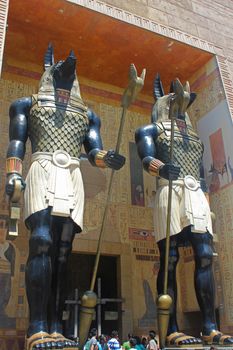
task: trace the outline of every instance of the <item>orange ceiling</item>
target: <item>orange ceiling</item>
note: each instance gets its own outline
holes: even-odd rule
[[[165,86],[169,86],[172,79],[178,76],[182,82],[187,79],[213,56],[211,54],[140,28],[120,21],[107,16],[63,0],[11,0],[8,18],[8,25],[4,55],[3,78],[13,61],[16,67],[23,67],[36,73],[42,72],[43,56],[49,42],[53,42],[55,53],[55,60],[64,59],[72,48],[78,59],[78,74],[89,79],[115,85],[119,87],[126,87],[128,80],[128,72],[130,63],[135,63],[139,74],[145,66],[147,72],[144,93],[151,95],[153,80],[156,72],[160,72],[161,77]]]

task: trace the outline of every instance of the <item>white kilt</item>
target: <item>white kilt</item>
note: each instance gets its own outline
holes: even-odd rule
[[[74,222],[82,229],[83,225],[84,197],[84,192],[82,176],[79,166],[79,158],[70,157],[66,152],[62,151],[61,150],[62,156],[58,155],[63,161],[63,158],[69,157],[69,161],[65,165],[61,164],[61,166],[56,161],[56,156],[54,159],[54,154],[60,151],[57,151],[53,154],[48,152],[37,152],[32,155],[32,163],[26,178],[26,186],[24,196],[25,207],[24,208],[24,216],[25,220],[32,214],[41,210],[51,207],[51,215],[66,217],[71,217]]]
[[[182,229],[190,225],[191,225],[191,232],[206,233],[207,231],[212,235],[212,226],[210,208],[207,200],[203,192],[200,187],[200,183],[193,178],[196,182],[195,189],[188,188],[185,184],[185,179],[179,179],[172,182],[172,193],[171,216],[170,236],[174,235],[182,231]],[[155,198],[154,215],[154,228],[156,241],[166,238],[167,211],[168,201],[168,180],[163,179],[159,179]],[[186,178],[192,178],[190,175]]]

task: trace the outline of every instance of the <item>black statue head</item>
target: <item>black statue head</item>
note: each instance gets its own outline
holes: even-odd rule
[[[196,94],[191,92],[190,89],[190,85],[188,81],[183,85],[182,85],[180,81],[177,77],[174,81],[172,81],[170,89],[170,93],[172,93],[175,95],[174,104],[175,105],[177,118],[181,119],[185,119],[187,110],[191,105],[194,101],[196,97]]]
[[[75,56],[73,51],[71,50],[69,55],[65,60],[54,63],[54,59],[53,48],[51,44],[49,44],[48,48],[45,54],[44,61],[44,67],[46,71],[49,67],[52,67],[51,73],[53,76],[54,89],[58,89],[71,90],[75,77],[76,62],[77,60]]]
[[[44,57],[44,67],[45,71],[41,79],[39,89],[39,95],[43,96],[52,94],[59,95],[59,92],[62,90],[61,99],[63,99],[66,90],[68,95],[70,92],[73,97],[75,96],[80,98],[80,92],[79,85],[76,74],[76,64],[77,60],[73,51],[71,51],[69,55],[65,60],[59,61],[55,63],[54,58],[53,45],[49,44]]]
[[[185,119],[189,119],[187,112],[187,110],[192,104],[196,97],[195,93],[190,92],[190,87],[187,81],[183,86],[177,77],[174,81],[172,81],[169,94],[165,95],[161,80],[159,74],[157,74],[154,83],[154,87],[153,94],[156,102],[153,107],[152,114],[152,122],[168,120],[169,116],[169,110],[175,118]]]

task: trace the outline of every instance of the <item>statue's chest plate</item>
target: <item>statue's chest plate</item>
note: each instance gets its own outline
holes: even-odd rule
[[[81,152],[81,148],[89,126],[89,123],[86,111],[81,109],[67,106],[67,108],[60,108],[50,103],[36,102],[31,109],[29,120],[29,135],[32,145],[32,153],[39,151],[42,152],[53,152],[59,149],[67,151],[71,156],[79,157]]]
[[[174,131],[173,161],[182,168],[180,172],[180,177],[183,177],[187,175],[192,175],[198,180],[200,176],[200,168],[202,160],[203,152],[203,146],[200,140],[194,130],[183,121],[178,120],[176,124],[175,120]],[[157,123],[158,136],[156,141],[158,158],[165,163],[170,161],[171,130],[171,121],[166,121],[168,122]]]

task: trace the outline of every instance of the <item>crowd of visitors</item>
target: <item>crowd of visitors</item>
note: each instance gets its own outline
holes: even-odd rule
[[[110,336],[108,335],[97,335],[97,331],[94,327],[90,332],[89,337],[85,345],[83,350],[159,350],[158,344],[155,331],[151,330],[147,336],[138,336],[131,333],[128,334],[128,339],[125,341],[120,341],[117,330],[113,330]]]

